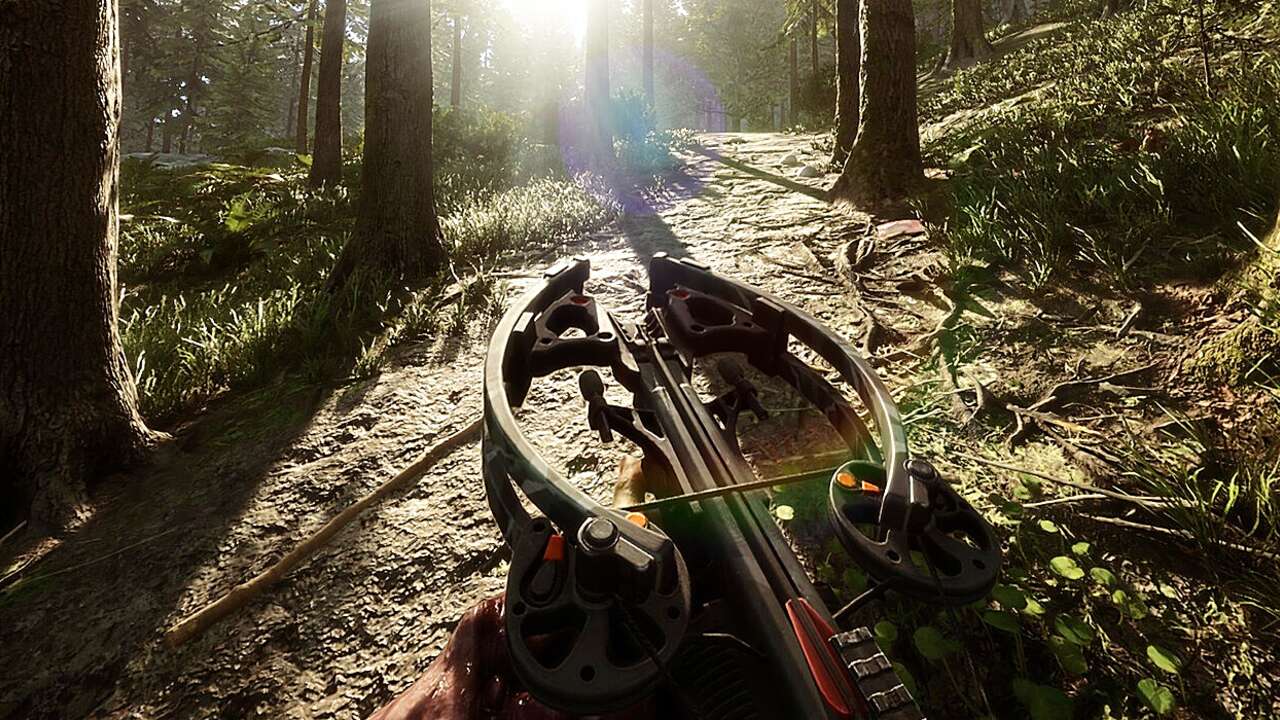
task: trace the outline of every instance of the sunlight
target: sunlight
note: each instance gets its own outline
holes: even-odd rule
[[[518,22],[527,26],[566,27],[571,31],[575,39],[580,43],[585,33],[586,23],[586,0],[499,0],[499,4]]]

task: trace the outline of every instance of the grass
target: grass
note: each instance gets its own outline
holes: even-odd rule
[[[1018,268],[1036,285],[1059,273],[1093,275],[1128,285],[1173,272],[1214,277],[1252,248],[1239,241],[1238,221],[1255,228],[1275,210],[1280,172],[1280,60],[1275,53],[1220,52],[1213,58],[1211,86],[1204,83],[1198,37],[1185,31],[1189,2],[1149,2],[1115,19],[1078,23],[1059,38],[1037,40],[997,61],[956,73],[951,88],[922,101],[922,116],[936,121],[959,111],[973,112],[925,148],[934,163],[952,167],[951,196],[954,212],[946,234],[952,255]],[[1216,4],[1220,47],[1231,47],[1226,31],[1253,27],[1255,14]],[[1032,101],[986,107],[1028,91],[1035,91]],[[1262,13],[1274,15],[1274,2]]]
[[[998,412],[964,424],[945,411],[952,398],[932,363],[924,362],[900,399],[913,452],[936,458],[962,494],[996,525],[1006,545],[1001,580],[988,598],[951,611],[893,597],[866,620],[931,717],[1129,718],[1272,717],[1280,606],[1280,571],[1268,554],[1280,553],[1280,456],[1273,441],[1280,426],[1280,303],[1276,298],[1280,236],[1267,235],[1280,197],[1280,22],[1280,5],[1208,2],[1211,82],[1206,88],[1194,4],[1182,0],[1138,1],[1133,9],[1109,21],[1075,20],[1058,36],[1035,41],[1001,58],[954,74],[951,84],[921,103],[931,164],[950,169],[945,220],[933,228],[958,286],[957,269],[995,271],[1009,286],[988,302],[998,317],[983,322],[966,313],[938,339],[948,364],[1024,406],[1099,350],[1105,358],[1127,353],[1117,370],[1146,360],[1184,366],[1177,378],[1158,374],[1118,400],[1079,398],[1061,412],[1095,429],[1097,436],[1069,433],[1069,441],[1108,452],[1110,460],[1090,469],[1045,436],[1013,447]],[[1146,305],[1142,321],[1186,339],[1183,347],[1083,335],[1054,321],[1058,299],[1080,323],[1100,322],[1108,302],[1123,308],[1153,298],[1174,298],[1175,310]],[[1027,473],[994,469],[958,456],[957,447],[1020,468],[1158,500],[1152,507],[1066,499],[1076,493]],[[849,600],[868,580],[837,547],[820,556],[819,574]],[[1177,326],[1209,316],[1244,320],[1225,332]],[[1209,305],[1191,310],[1176,305],[1184,286]],[[1070,18],[1095,17],[1098,4],[1071,3]],[[1089,520],[1087,514],[1163,529],[1165,533]],[[1030,285],[1048,310],[1023,304]]]
[[[120,256],[122,339],[134,366],[143,414],[154,424],[164,425],[222,392],[261,386],[284,374],[294,373],[312,381],[375,373],[390,346],[425,334],[454,331],[501,309],[501,286],[487,274],[507,253],[545,251],[609,222],[619,211],[616,201],[586,177],[570,179],[537,168],[545,155],[520,139],[514,122],[484,113],[466,120],[446,112],[437,171],[442,224],[450,245],[450,269],[416,289],[390,287],[365,277],[351,283],[336,298],[322,287],[354,225],[354,189],[317,193],[305,189],[304,167],[273,169],[224,164],[185,170],[160,170],[143,163],[127,162],[122,171],[122,226]],[[470,146],[458,150],[449,139],[454,135],[471,137]]]

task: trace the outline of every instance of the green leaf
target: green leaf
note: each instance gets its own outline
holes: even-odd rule
[[[1148,645],[1146,651],[1148,658],[1160,669],[1168,673],[1176,675],[1180,673],[1181,667],[1181,661],[1179,657],[1163,647],[1156,645]]]
[[[1058,533],[1058,528],[1055,523],[1049,520],[1042,520],[1037,523],[1041,530],[1047,533]]]
[[[1086,646],[1091,643],[1095,635],[1093,628],[1083,621],[1068,615],[1060,615],[1055,618],[1054,623],[1055,630],[1065,639],[1077,645]]]
[[[1023,678],[1014,678],[1013,683],[1013,690],[1015,695],[1028,709],[1033,720],[1071,720],[1073,713],[1071,699],[1058,689],[1037,684]]]
[[[1080,646],[1060,636],[1055,635],[1050,638],[1050,646],[1055,656],[1066,671],[1077,675],[1084,675],[1089,669]]]
[[[1172,690],[1160,684],[1154,678],[1144,678],[1138,682],[1137,688],[1138,694],[1145,704],[1159,715],[1165,715],[1171,712],[1176,705]]]
[[[876,638],[882,649],[893,644],[896,640],[898,636],[898,631],[897,627],[894,623],[887,621],[880,621],[875,624],[874,631]]]
[[[1112,601],[1120,610],[1125,615],[1135,620],[1139,620],[1145,617],[1148,613],[1147,607],[1141,598],[1132,596],[1122,590],[1117,590],[1112,593]]]
[[[1050,566],[1053,572],[1058,575],[1069,580],[1077,580],[1084,577],[1084,571],[1081,569],[1073,558],[1065,556],[1056,556],[1050,560]]]
[[[1158,586],[1159,591],[1164,597],[1172,599],[1178,599],[1179,595],[1178,591],[1170,585],[1161,582]]]
[[[1041,603],[1033,598],[1027,598],[1027,604],[1023,611],[1025,614],[1036,617],[1044,616],[1045,610]]]
[[[784,521],[790,521],[794,519],[795,515],[794,508],[788,505],[779,505],[774,508],[774,513],[777,518]]]
[[[1024,509],[1019,503],[1012,501],[1006,501],[999,504],[999,511],[1011,520],[1020,520],[1024,514]]]
[[[1004,611],[988,610],[983,612],[981,616],[983,621],[989,625],[998,629],[1012,634],[1016,634],[1020,632],[1020,625],[1017,618],[1014,614]]]
[[[916,680],[906,667],[901,662],[892,662],[893,668],[897,676],[903,685],[913,697],[919,697],[919,692]]]
[[[1015,587],[1007,585],[997,585],[992,591],[992,596],[1002,607],[1012,610],[1022,610],[1027,607],[1028,600],[1025,594],[1019,589]]]
[[[1083,556],[1088,554],[1090,547],[1090,543],[1084,541],[1075,543],[1071,547],[1071,551],[1078,556]]]
[[[914,643],[918,651],[929,660],[938,661],[959,649],[958,645],[953,641],[946,638],[937,628],[928,625],[919,627],[913,634]]]
[[[854,567],[850,567],[844,571],[841,578],[846,589],[855,595],[861,593],[867,588],[868,582],[867,576],[861,569]]]
[[[1115,575],[1108,569],[1101,567],[1092,567],[1089,572],[1090,576],[1099,584],[1108,587],[1115,585],[1118,581]]]

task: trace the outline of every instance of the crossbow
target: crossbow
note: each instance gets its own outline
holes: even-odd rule
[[[554,267],[506,313],[496,330],[485,362],[483,472],[489,506],[511,551],[505,620],[511,662],[518,679],[538,701],[568,713],[594,716],[649,701],[662,718],[922,718],[921,713],[866,627],[841,627],[855,610],[890,590],[925,601],[956,605],[978,600],[994,585],[1002,556],[991,527],[924,459],[909,455],[902,419],[883,383],[846,342],[805,312],[767,293],[717,274],[693,261],[657,255],[649,265],[650,285],[643,319],[631,323],[602,308],[583,290],[591,268],[585,259]],[[771,514],[764,488],[784,481],[757,479],[738,443],[739,416],[768,417],[742,360],[759,373],[779,379],[823,413],[848,450],[846,462],[834,469],[785,481],[828,480],[831,526],[847,553],[874,581],[868,590],[833,613],[834,593],[816,587]],[[577,367],[589,427],[608,443],[616,434],[640,447],[647,500],[622,509],[599,504],[547,464],[522,432],[516,418],[535,379]],[[694,387],[695,363],[713,364],[729,390],[705,400]],[[632,408],[611,403],[598,368],[607,369],[633,400]],[[877,438],[834,381],[854,389],[877,432]],[[829,366],[824,373],[796,355],[801,345]]]

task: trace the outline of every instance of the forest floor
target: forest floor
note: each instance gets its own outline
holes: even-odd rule
[[[0,718],[363,717],[405,688],[428,666],[466,607],[503,589],[505,552],[483,495],[478,442],[453,453],[414,486],[370,513],[257,601],[177,651],[162,645],[164,629],[272,563],[331,517],[479,414],[482,364],[490,327],[471,327],[466,334],[400,348],[375,378],[339,386],[303,386],[289,381],[215,403],[199,417],[178,427],[152,468],[104,484],[95,516],[75,533],[57,540],[12,541],[0,549],[0,567],[38,552],[42,558],[18,591],[0,599]],[[913,448],[933,457],[976,503],[1024,491],[1030,476],[994,470],[964,455],[1004,458],[1046,473],[1093,481],[1077,460],[1124,422],[1152,434],[1168,423],[1167,405],[1222,423],[1245,422],[1230,398],[1193,396],[1195,385],[1177,381],[1181,359],[1194,336],[1217,324],[1207,288],[1174,280],[1138,299],[1099,288],[1046,287],[1033,292],[992,277],[981,295],[957,291],[943,254],[914,221],[870,217],[818,199],[831,176],[802,180],[786,157],[825,168],[817,135],[701,135],[701,149],[682,154],[686,169],[661,188],[633,201],[625,218],[562,249],[592,259],[589,292],[623,315],[640,313],[647,282],[644,263],[657,252],[690,257],[795,302],[867,349],[909,418]],[[1218,668],[1215,679],[1191,682],[1192,705],[1231,715],[1241,683],[1253,683],[1249,704],[1276,694],[1274,646],[1264,637],[1246,641],[1242,608],[1228,603],[1217,607],[1227,620],[1207,626],[1177,615],[1213,571],[1168,551],[1160,537],[1094,523],[1079,526],[1102,558],[1108,535],[1127,551],[1125,566],[1177,563],[1180,576],[1144,584],[1152,614],[1195,625],[1201,639],[1187,663]],[[522,417],[528,435],[547,458],[600,500],[610,494],[619,449],[594,442],[571,374],[535,386]],[[514,260],[501,273],[514,297],[557,258],[543,256]],[[1011,423],[977,429],[964,417],[1028,407],[1051,395],[1056,400],[1022,413],[1015,439]],[[960,678],[965,686],[1008,686],[1011,661]],[[858,281],[839,278],[835,257],[853,250]],[[943,335],[958,337],[940,368],[932,344]],[[951,692],[940,674],[925,689],[938,700]],[[972,717],[968,706],[944,710],[937,717]],[[1010,652],[990,637],[978,642],[994,653]],[[1126,662],[1123,642],[1106,650]]]

